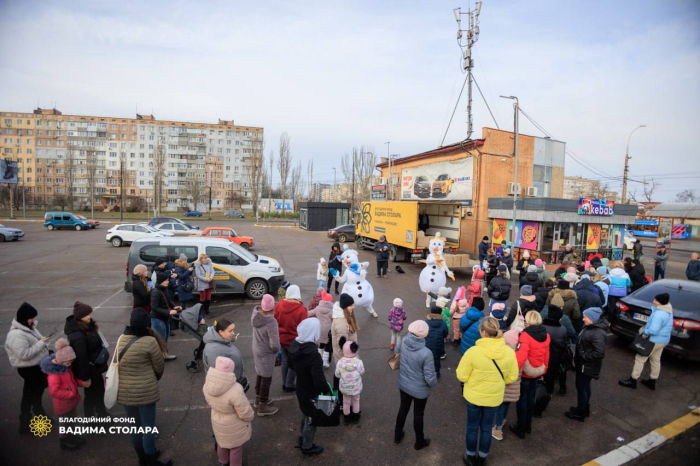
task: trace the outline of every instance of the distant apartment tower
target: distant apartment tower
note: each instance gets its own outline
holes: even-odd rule
[[[170,211],[207,208],[209,200],[209,189],[211,185],[212,209],[226,209],[234,204],[229,200],[235,192],[250,198],[252,187],[249,171],[252,155],[262,151],[263,128],[237,125],[231,120],[220,120],[215,124],[156,120],[152,115],[138,115],[134,118],[64,115],[59,110],[39,108],[30,113],[0,111],[0,157],[18,161],[19,189],[24,189],[27,206],[52,208],[58,195],[68,197],[72,190],[75,210],[90,206],[90,180],[94,178],[95,208],[110,210],[119,205],[122,182],[125,193],[124,210],[154,208],[158,179],[162,179],[159,210]]]
[[[566,199],[578,199],[582,197],[604,198],[618,203],[619,194],[609,190],[605,184],[603,184],[598,180],[587,179],[579,176],[564,176],[564,192],[563,197]]]

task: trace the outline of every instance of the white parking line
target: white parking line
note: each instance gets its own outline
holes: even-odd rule
[[[123,291],[120,287],[115,293],[98,305],[99,306],[94,307],[94,309],[100,309],[103,305]]]

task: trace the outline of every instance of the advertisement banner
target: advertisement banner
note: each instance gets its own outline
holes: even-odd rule
[[[503,240],[508,241],[508,227],[507,220],[503,219],[493,219],[492,236],[492,244],[496,245],[500,245]]]
[[[470,156],[461,160],[441,162],[403,169],[401,180],[401,200],[427,200],[432,199],[450,201],[472,201],[473,160]]]
[[[526,221],[516,221],[516,242],[515,246],[520,248],[536,250],[537,248],[539,229],[539,223]]]
[[[673,227],[672,220],[660,220],[658,230],[657,245],[664,244],[668,247],[670,245],[671,241]]]
[[[624,232],[623,234],[624,226],[622,225],[613,225],[613,240],[611,245],[612,249],[623,249],[623,238]]]
[[[601,225],[597,224],[589,224],[588,227],[586,246],[586,250],[598,250],[600,246],[600,237]]]
[[[16,161],[4,160],[0,160],[0,184],[18,184],[18,170]]]
[[[418,222],[418,205],[414,203],[390,202],[364,202],[358,217],[357,233],[373,239],[379,239],[380,235],[385,235],[389,243],[408,248],[414,248],[416,241],[416,237]]]
[[[601,199],[589,198],[579,198],[578,215],[601,216],[614,216],[614,201]]]
[[[385,185],[373,185],[371,188],[371,199],[375,200],[379,200],[386,199],[387,190],[387,186]]]

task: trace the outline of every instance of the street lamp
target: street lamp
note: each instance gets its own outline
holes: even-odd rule
[[[518,154],[519,132],[519,101],[517,97],[513,96],[500,96],[501,98],[515,100],[514,130],[514,155],[515,159],[513,193],[514,191],[513,202],[513,222],[511,232],[511,246],[513,246],[516,242],[515,234],[517,210],[518,179]]]
[[[625,164],[623,176],[623,180],[622,203],[628,203],[627,198],[627,193],[628,171],[629,161],[631,158],[629,155],[629,146],[631,138],[635,131],[639,129],[647,126],[643,124],[633,129],[628,138],[625,160]]]

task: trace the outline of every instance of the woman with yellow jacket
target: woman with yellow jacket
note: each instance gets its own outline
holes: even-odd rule
[[[486,317],[481,320],[479,328],[481,337],[463,356],[457,369],[457,377],[464,385],[463,395],[467,404],[467,416],[466,451],[463,457],[464,463],[469,466],[484,465],[489,452],[492,438],[491,431],[497,408],[503,402],[505,386],[517,380],[519,372],[515,351],[506,346],[498,321],[491,317]]]

